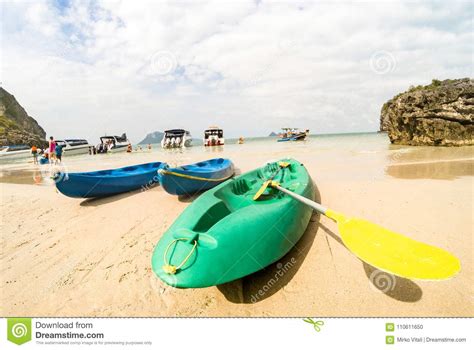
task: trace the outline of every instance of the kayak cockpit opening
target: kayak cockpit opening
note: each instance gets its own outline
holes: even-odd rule
[[[203,233],[209,231],[210,228],[216,224],[221,220],[227,216],[231,214],[231,210],[229,209],[224,201],[219,201],[208,209],[199,219],[195,226],[194,225],[193,231],[199,232]]]

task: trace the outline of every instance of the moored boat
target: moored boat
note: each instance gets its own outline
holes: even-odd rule
[[[97,147],[97,153],[119,152],[124,151],[125,153],[130,142],[127,137],[125,133],[120,136],[103,136],[99,138],[101,142]]]
[[[2,146],[0,149],[0,160],[14,160],[27,158],[31,156],[31,147],[30,147],[26,145],[12,145],[8,146]]]
[[[151,186],[159,182],[159,177],[158,170],[164,167],[167,163],[157,162],[149,163],[114,169],[89,172],[69,173],[65,173],[59,172],[55,174],[56,186],[61,193],[67,196],[75,198],[87,198],[108,196]]]
[[[304,141],[309,134],[309,129],[304,130],[306,131],[301,131],[300,132],[298,128],[282,128],[283,132],[279,134],[279,138],[276,142],[295,141]]]
[[[179,148],[188,147],[192,146],[192,137],[189,131],[182,129],[171,129],[165,131],[161,144],[162,148]]]
[[[210,126],[206,131],[205,129],[203,141],[204,146],[217,146],[224,145],[225,141],[223,133],[223,130],[219,128],[216,126]]]
[[[288,166],[280,169],[277,162],[271,163],[225,182],[203,194],[188,206],[164,234],[156,246],[152,258],[152,268],[155,274],[166,283],[176,287],[185,288],[207,287],[224,283],[240,278],[260,270],[283,257],[297,242],[302,236],[310,220],[312,209],[274,188],[268,188],[256,202],[252,199],[264,182],[276,173],[273,179],[292,191],[310,199],[314,199],[313,183],[305,167],[296,160],[287,159]]]
[[[218,158],[173,168],[165,167],[159,171],[161,176],[160,181],[161,186],[169,193],[175,195],[189,195],[210,189],[227,180],[234,175],[234,165],[229,159]]]
[[[76,155],[81,154],[88,154],[92,145],[89,144],[87,140],[83,139],[66,139],[62,140],[57,140],[55,141],[57,145],[62,146],[62,148],[64,156]]]

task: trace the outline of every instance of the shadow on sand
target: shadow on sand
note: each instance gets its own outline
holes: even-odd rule
[[[95,207],[121,200],[128,197],[150,190],[151,190],[156,188],[160,186],[157,184],[152,184],[154,185],[149,185],[145,190],[143,189],[138,189],[133,191],[121,193],[119,194],[105,197],[89,198],[86,199],[81,202],[80,206],[90,207],[88,206]]]
[[[296,244],[285,256],[278,261],[255,273],[241,279],[217,286],[218,289],[230,302],[242,304],[255,303],[270,297],[288,284],[298,271],[302,264],[312,245],[318,230],[320,217],[318,213],[313,213],[308,226],[300,240]],[[315,185],[315,195],[316,201],[320,202],[321,198],[318,188]]]
[[[200,196],[205,191],[201,191],[201,192],[196,193],[192,195],[179,195],[178,197],[178,201],[185,203],[190,203],[192,202]]]
[[[393,299],[404,302],[418,302],[422,297],[422,289],[415,283],[411,280],[393,275],[379,270],[368,264],[363,262],[363,268],[372,286]]]
[[[408,279],[396,276],[386,272],[381,271],[374,267],[362,261],[361,260],[366,276],[368,277],[369,281],[374,288],[382,292],[393,299],[404,302],[418,302],[422,297],[422,289],[414,282]],[[319,224],[322,230],[336,241],[347,249],[339,236],[322,224]]]
[[[347,249],[339,235],[336,234],[324,225],[320,223],[320,217],[318,213],[314,213],[303,236],[297,244],[283,258],[262,270],[238,280],[217,286],[218,290],[231,302],[236,303],[256,303],[272,296],[289,283],[293,277],[298,271],[310,249],[317,234],[320,227],[325,233]],[[422,297],[422,289],[415,283],[408,279],[400,277],[381,271],[370,265],[361,261],[366,275],[374,288],[396,300],[404,302],[418,302]],[[316,201],[321,203],[320,191],[316,187]],[[283,269],[285,270],[283,274],[278,273]],[[284,268],[290,266],[287,270]]]

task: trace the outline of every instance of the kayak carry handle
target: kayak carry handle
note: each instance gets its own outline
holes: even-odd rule
[[[189,259],[195,250],[197,246],[197,240],[193,239],[194,243],[192,249],[179,265],[176,266],[171,264],[171,261],[167,262],[167,256],[168,252],[172,245],[178,242],[179,241],[188,241],[188,239],[186,238],[177,238],[170,242],[167,247],[164,253],[163,260],[164,258],[164,264],[162,268],[165,273],[170,274],[176,274],[176,272],[184,266],[184,265]]]

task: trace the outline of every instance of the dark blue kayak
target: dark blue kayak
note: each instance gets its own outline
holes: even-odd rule
[[[160,174],[159,176],[158,171],[166,166],[166,163],[158,162],[149,163],[108,170],[104,170],[91,172],[69,173],[62,173],[60,172],[55,175],[57,189],[63,194],[70,197],[79,198],[103,197],[131,191],[142,188],[146,188],[159,182]]]
[[[217,158],[201,162],[173,168],[166,167],[159,171],[161,175],[160,182],[161,186],[169,193],[175,195],[189,195],[210,189],[225,181],[234,175],[234,165],[229,159]]]

